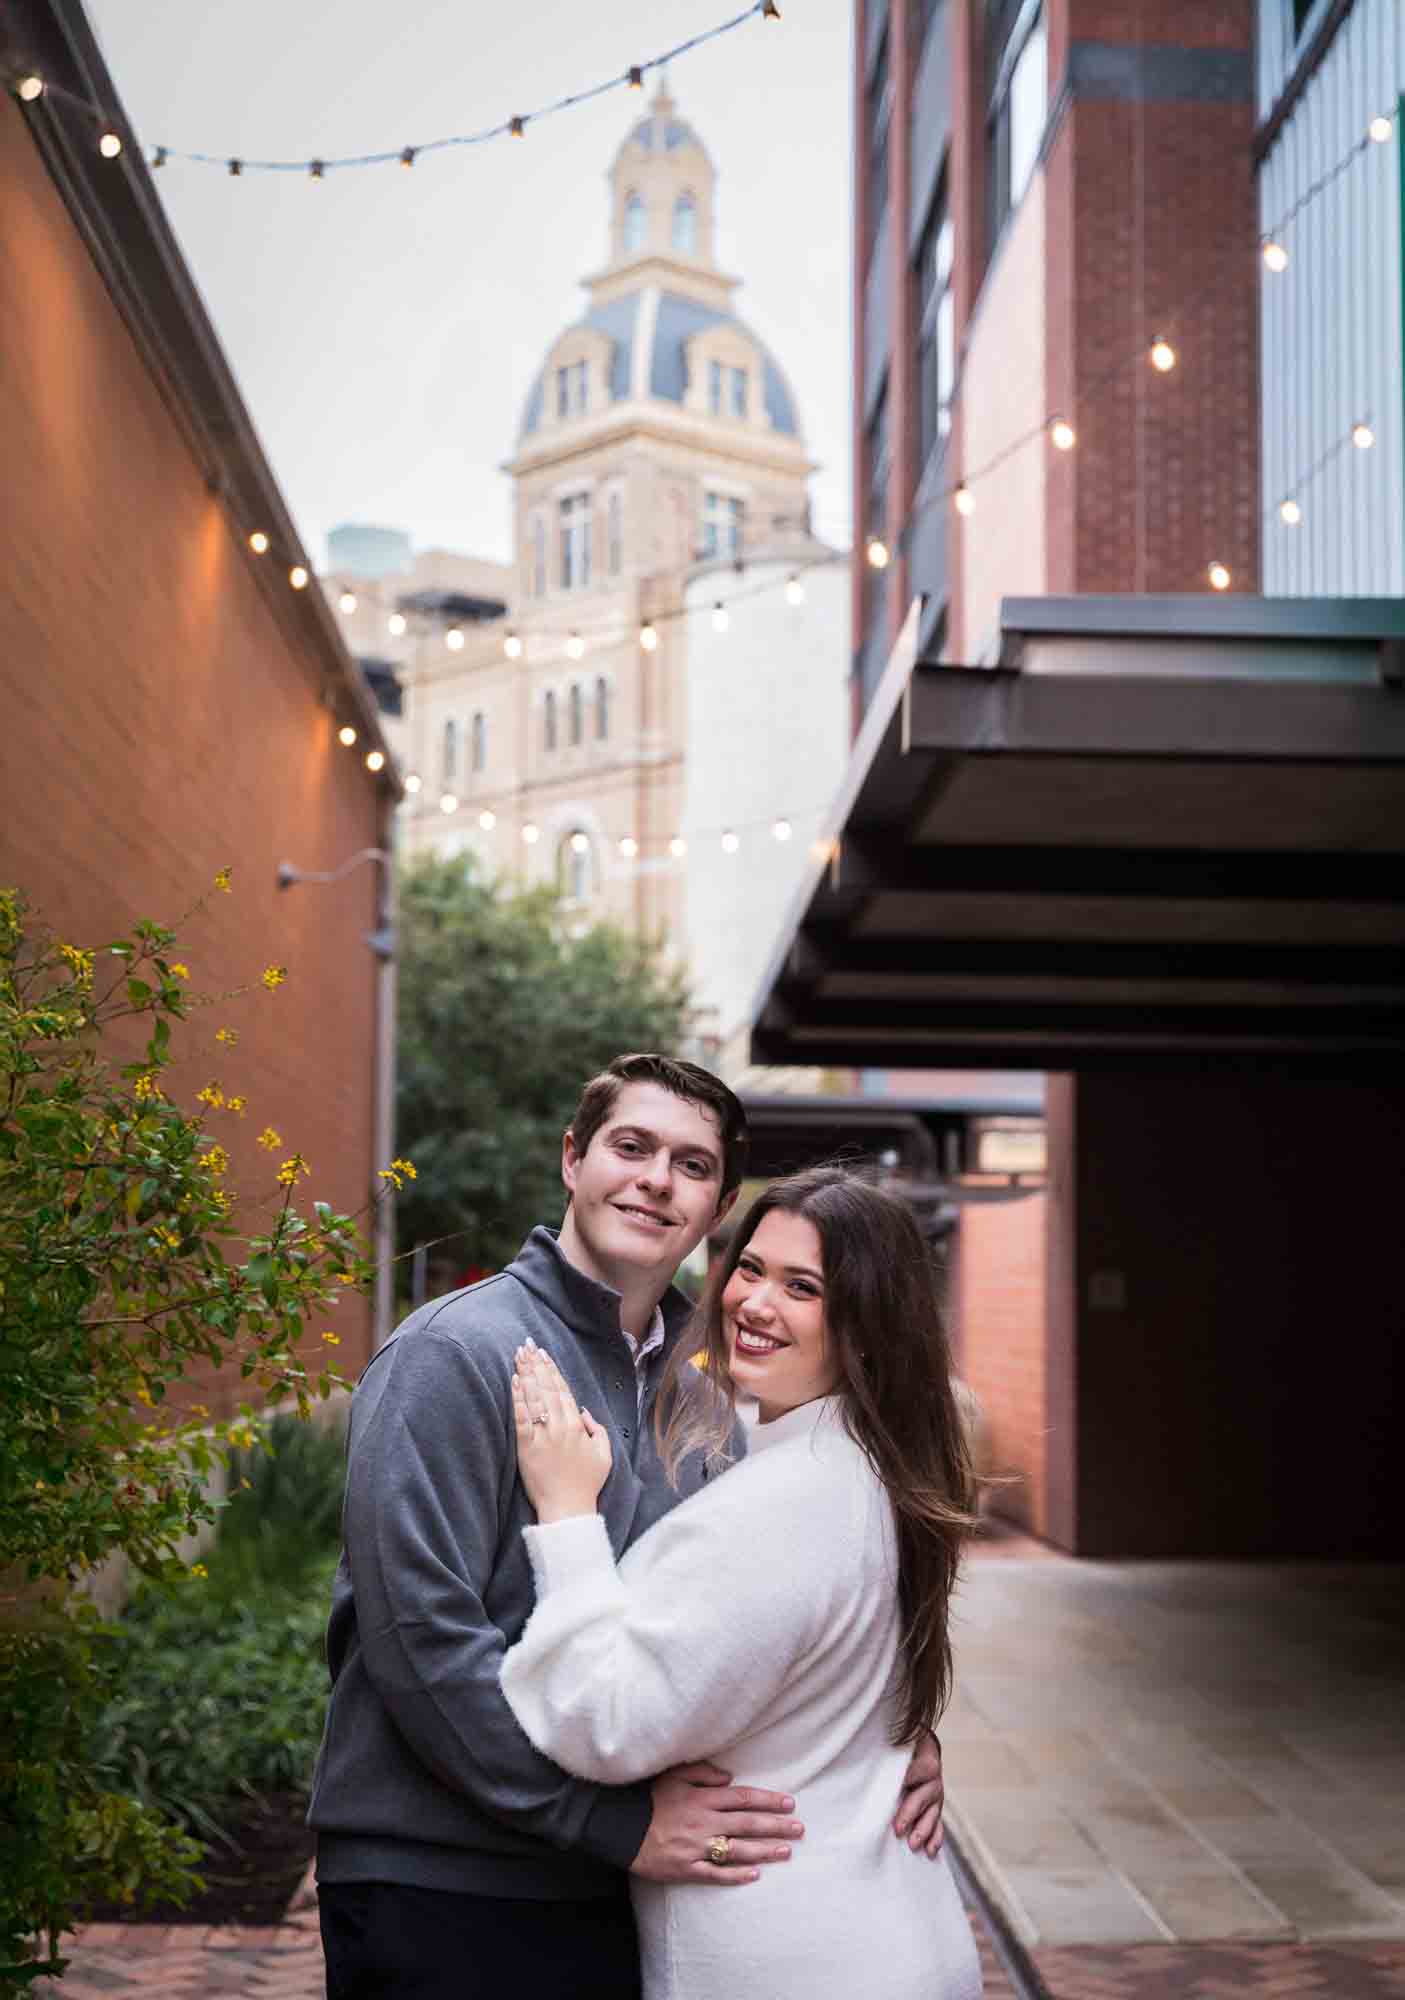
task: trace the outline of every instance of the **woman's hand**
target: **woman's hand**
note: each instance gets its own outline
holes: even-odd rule
[[[517,1437],[519,1474],[541,1524],[593,1513],[612,1466],[610,1437],[589,1413],[580,1409],[554,1362],[534,1346],[517,1349],[512,1389],[513,1411]]]

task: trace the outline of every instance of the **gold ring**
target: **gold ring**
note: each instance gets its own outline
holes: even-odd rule
[[[730,1839],[725,1835],[716,1835],[708,1843],[706,1853],[708,1861],[717,1866],[726,1865],[730,1855]]]

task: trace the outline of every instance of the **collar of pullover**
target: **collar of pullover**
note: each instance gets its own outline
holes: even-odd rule
[[[766,1423],[759,1422],[759,1406],[753,1398],[738,1398],[738,1412],[746,1431],[748,1458],[770,1447],[813,1435],[822,1422],[831,1421],[837,1425],[842,1424],[842,1397],[833,1395],[818,1398],[790,1410]]]
[[[622,1338],[620,1293],[580,1271],[562,1254],[556,1231],[540,1225],[531,1232],[507,1272],[537,1296],[574,1331],[584,1337],[614,1341]],[[692,1304],[681,1291],[671,1285],[659,1301],[666,1334],[671,1341],[692,1314]]]

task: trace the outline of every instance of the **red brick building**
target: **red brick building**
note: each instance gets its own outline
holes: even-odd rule
[[[233,894],[214,896],[181,934],[194,988],[217,993],[252,985],[249,996],[197,1016],[180,1038],[191,1057],[171,1086],[178,1095],[213,1077],[248,1097],[249,1115],[220,1123],[240,1190],[266,1192],[275,1165],[254,1138],[269,1123],[313,1165],[308,1191],[352,1212],[366,1207],[388,1133],[389,1067],[378,1063],[378,1025],[389,1029],[390,975],[367,941],[380,919],[379,866],[361,866],[336,885],[279,890],[279,863],[330,871],[364,850],[388,850],[398,785],[388,762],[373,772],[364,760],[382,747],[375,714],[318,589],[291,587],[291,566],[308,563],[80,8],[26,0],[0,26],[0,66],[15,79],[35,73],[48,87],[31,103],[8,90],[0,100],[0,401],[6,445],[0,455],[0,798],[0,881],[19,887],[63,937],[99,943],[142,915],[172,922],[209,890],[218,869],[233,866]],[[354,1372],[370,1354],[371,1315],[355,1297],[341,1307],[339,1362]],[[287,966],[287,984],[269,995],[258,978],[270,962]],[[233,1051],[214,1044],[214,1029],[227,1020],[241,1035]],[[126,139],[115,159],[98,152],[104,128]],[[262,556],[248,542],[255,530],[270,539]]]

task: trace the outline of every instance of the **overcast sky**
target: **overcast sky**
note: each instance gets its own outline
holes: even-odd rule
[[[322,564],[327,530],[345,520],[405,526],[417,542],[501,557],[510,554],[507,482],[498,468],[511,451],[526,390],[552,338],[582,310],[577,280],[603,262],[608,244],[606,171],[641,102],[623,90],[529,128],[526,138],[443,152],[406,170],[394,165],[328,174],[323,181],[168,163],[157,183],[309,551]],[[523,0],[505,6],[462,0],[86,0],[132,124],[144,143],[246,157],[305,158],[377,150],[473,130],[609,77],[728,17],[741,0]],[[849,522],[849,0],[784,0],[781,24],[754,20],[673,64],[669,87],[719,169],[719,262],[744,280],[738,309],[775,351],[795,387],[811,454],[823,463],[813,490],[819,531],[846,540]]]

